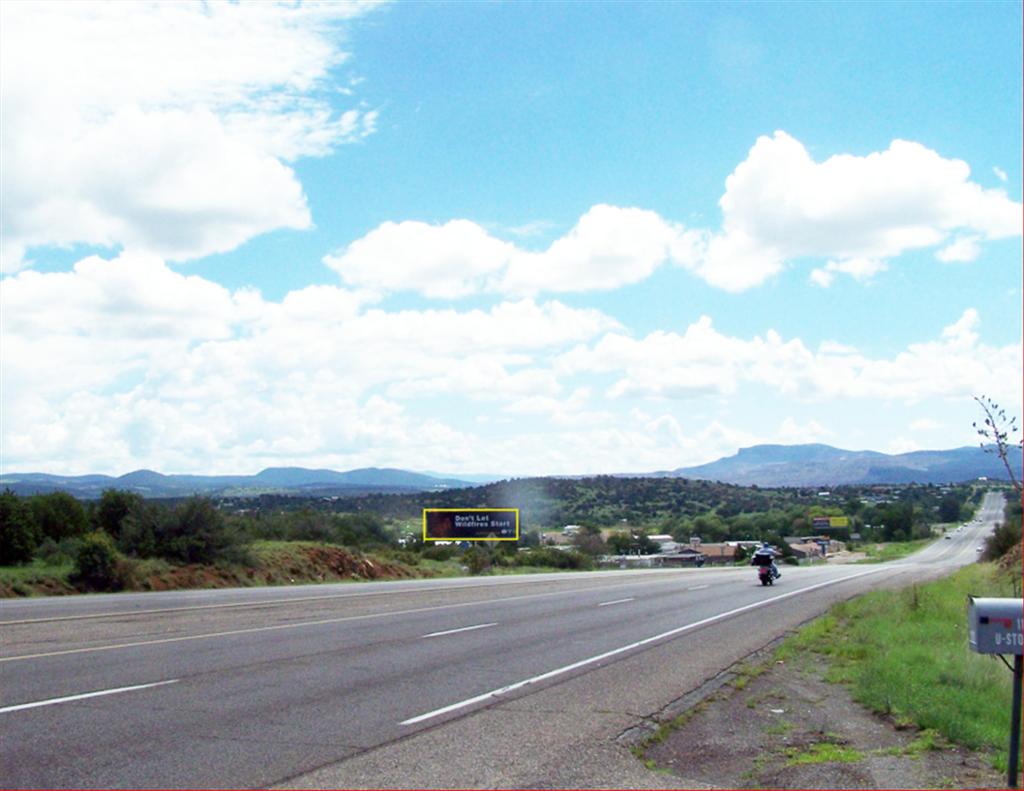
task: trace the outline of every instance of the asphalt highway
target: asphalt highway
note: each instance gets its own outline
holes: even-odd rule
[[[785,567],[778,585],[762,589],[752,568],[629,571],[54,598],[2,602],[0,611],[0,784],[6,788],[123,787],[408,787],[595,786],[610,770],[624,787],[639,787],[646,779],[631,775],[614,747],[590,755],[590,745],[629,728],[731,663],[839,600],[872,588],[939,576],[976,559],[976,548],[1002,514],[1002,496],[989,494],[976,522],[903,561],[888,564]]]

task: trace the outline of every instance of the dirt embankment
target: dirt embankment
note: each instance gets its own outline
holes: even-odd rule
[[[215,588],[384,579],[399,579],[433,576],[431,572],[402,563],[368,556],[337,546],[297,543],[254,553],[251,563],[216,565],[191,564],[178,566],[162,563],[157,564],[128,560],[121,560],[116,590],[155,591],[202,588]],[[57,595],[90,592],[89,588],[74,580],[41,573],[14,583],[0,581],[0,598],[32,595]]]

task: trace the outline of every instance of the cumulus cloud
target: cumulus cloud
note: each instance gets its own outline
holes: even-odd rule
[[[862,258],[854,258],[843,261],[828,261],[824,267],[812,271],[810,277],[811,282],[824,288],[829,287],[832,283],[836,273],[846,274],[859,281],[864,282],[869,281],[876,274],[887,270],[888,266],[884,261]]]
[[[688,228],[641,208],[596,204],[581,216],[573,228],[538,252],[498,239],[476,223],[461,218],[438,226],[413,221],[386,223],[324,259],[349,285],[390,290],[415,290],[432,297],[453,298],[481,292],[528,295],[546,292],[607,290],[642,281],[667,262],[682,267],[717,288],[737,292],[760,285],[798,258],[827,259],[810,273],[811,283],[828,288],[841,273],[865,283],[889,268],[889,261],[909,250],[942,246],[935,256],[942,261],[970,261],[979,255],[981,241],[1020,235],[1022,205],[1009,199],[1003,190],[986,190],[970,180],[970,168],[960,160],[946,159],[919,143],[894,140],[887,150],[863,156],[837,155],[816,163],[800,142],[781,131],[760,138],[728,178],[720,204],[723,220],[719,230]]]
[[[913,249],[939,245],[954,231],[972,232],[974,238],[997,239],[1021,234],[1022,205],[1009,199],[1003,190],[986,190],[970,180],[970,169],[964,161],[946,158],[916,142],[894,140],[887,150],[863,156],[840,154],[817,163],[798,140],[779,130],[772,137],[760,136],[746,158],[726,180],[726,190],[719,203],[723,213],[722,229],[709,243],[709,251],[717,245],[726,251],[708,256],[696,270],[703,278],[725,289],[739,291],[762,282],[779,271],[783,261],[804,257],[826,257],[834,260],[812,278],[824,286],[833,272],[853,273],[866,262],[874,262],[873,275],[881,262]]]
[[[969,262],[977,259],[981,251],[979,243],[979,238],[976,236],[966,236],[957,239],[953,242],[936,253],[936,258],[943,262]]]
[[[434,395],[469,403],[509,404],[533,397],[559,398],[562,389],[549,365],[552,354],[620,326],[598,311],[524,299],[499,303],[488,309],[386,311],[376,307],[377,293],[331,286],[309,286],[273,301],[250,289],[231,291],[201,277],[181,275],[156,256],[127,251],[110,261],[94,255],[78,262],[70,272],[48,273],[26,270],[8,277],[0,294],[0,332],[3,336],[4,409],[1,416],[5,466],[66,471],[78,464],[91,469],[124,470],[147,465],[166,470],[252,469],[259,462],[351,465],[392,463],[406,465],[434,442],[473,445],[460,432],[431,415],[407,410],[408,399]]]
[[[965,398],[976,392],[992,392],[1007,403],[1021,400],[1022,343],[996,347],[981,344],[977,330],[980,320],[977,310],[967,309],[959,319],[944,329],[939,340],[913,344],[889,358],[870,358],[849,347],[827,344],[813,352],[799,339],[786,340],[773,331],[747,339],[725,335],[717,331],[707,315],[690,325],[684,334],[656,331],[639,340],[616,332],[606,334],[593,346],[580,345],[558,358],[555,369],[564,374],[587,372],[618,375],[606,393],[611,398],[638,397],[691,400],[705,395],[731,395],[745,384],[770,389],[774,392],[806,400],[857,398],[915,403],[927,398]]]
[[[453,298],[486,291],[526,296],[542,292],[609,290],[645,279],[667,259],[688,260],[695,256],[701,235],[668,222],[653,211],[597,204],[585,213],[568,233],[553,242],[546,250],[534,252],[496,238],[479,225],[467,220],[454,220],[438,226],[416,221],[386,222],[344,249],[323,258],[349,285],[390,290],[416,290],[430,297]]]
[[[338,272],[347,284],[391,290],[417,290],[430,297],[450,298],[459,297],[482,290],[487,278],[505,267],[515,252],[514,246],[491,237],[481,226],[467,220],[455,220],[439,226],[416,221],[386,222],[349,246],[343,252],[326,256],[323,262]]]
[[[298,157],[323,155],[339,144],[373,133],[377,114],[357,106],[338,113],[323,96],[332,71],[348,58],[339,46],[339,24],[369,7],[359,3],[304,4],[207,2],[83,3],[6,3],[1,7],[0,86],[4,96],[3,264],[6,272],[22,268],[32,247],[77,244],[130,247],[179,260],[232,249],[253,236],[277,228],[308,228],[312,222],[302,189],[288,163]]]

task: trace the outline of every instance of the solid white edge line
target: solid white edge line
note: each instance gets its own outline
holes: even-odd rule
[[[694,591],[706,589],[710,587],[710,585],[698,585],[700,586],[696,586],[688,588],[687,591]]]
[[[470,631],[496,626],[498,622],[491,622],[493,623],[488,623],[465,627],[442,631],[430,633],[422,636],[421,639],[441,636]]]
[[[635,597],[626,598],[612,601],[599,603],[597,606],[600,607],[614,605],[616,604],[629,602],[635,600]]]
[[[807,592],[883,571],[888,569],[883,567],[863,572],[838,580],[828,581],[752,603],[699,621],[658,634],[562,667],[414,717],[402,721],[399,725],[413,725],[475,704],[572,671],[645,645],[687,632],[729,617]]]
[[[157,682],[110,689],[28,703],[14,705],[0,708],[0,713],[5,713],[68,702],[150,688],[176,683],[178,679]]]

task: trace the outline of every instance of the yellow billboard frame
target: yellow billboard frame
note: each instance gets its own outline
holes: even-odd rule
[[[423,541],[450,541],[454,542],[469,541],[518,541],[520,528],[519,508],[424,508],[422,516]],[[427,512],[444,513],[486,512],[490,513],[497,512],[511,512],[515,514],[515,536],[510,538],[501,538],[495,537],[491,538],[427,537]]]

